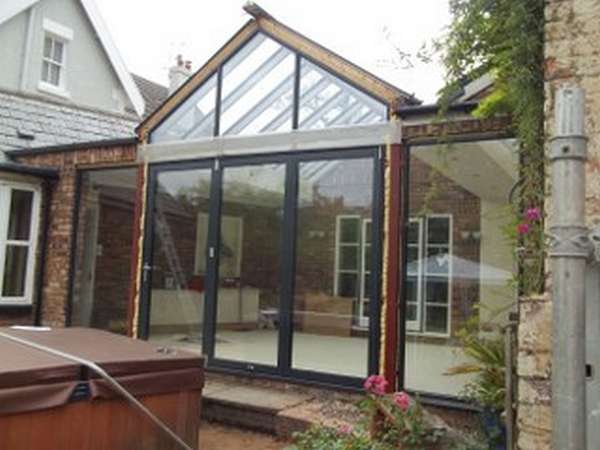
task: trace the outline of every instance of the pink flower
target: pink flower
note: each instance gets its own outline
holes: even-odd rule
[[[517,230],[518,234],[522,235],[527,234],[530,230],[530,225],[526,223],[521,223],[517,225]]]
[[[525,215],[525,217],[528,221],[533,222],[540,221],[542,217],[542,215],[540,209],[536,207],[534,207],[526,210]]]
[[[385,394],[388,383],[383,376],[379,375],[370,375],[365,381],[363,386],[365,390],[376,395],[381,395]]]
[[[393,397],[393,402],[394,400],[395,405],[403,411],[407,411],[410,406],[410,402],[411,402],[410,398],[407,393],[403,391],[401,392],[396,392]]]
[[[338,431],[341,434],[345,435],[349,435],[353,434],[353,428],[351,425],[347,424],[344,424],[339,426]]]

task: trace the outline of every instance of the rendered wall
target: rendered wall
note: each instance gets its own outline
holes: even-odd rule
[[[125,92],[79,0],[42,0],[35,7],[32,38],[25,88],[28,93],[108,111],[123,113],[125,107],[131,107]],[[66,48],[66,89],[69,94],[69,99],[39,91],[38,84],[41,78],[41,71],[44,40],[43,18],[49,19],[72,30],[74,39],[68,42]],[[3,63],[3,69],[0,73],[0,88],[16,91],[20,89],[22,61],[29,18],[29,10],[25,10],[0,26],[0,59]]]

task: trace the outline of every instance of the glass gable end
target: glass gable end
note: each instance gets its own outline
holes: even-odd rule
[[[202,85],[158,126],[151,133],[151,142],[179,141],[219,135],[243,135],[291,131],[295,129],[317,129],[330,127],[380,123],[387,121],[387,106],[262,33],[258,33],[239,49]]]
[[[302,58],[301,68],[299,110],[299,120],[298,129],[315,129],[328,127],[378,123],[386,121],[387,115],[387,110],[386,106],[324,70],[316,65]]]

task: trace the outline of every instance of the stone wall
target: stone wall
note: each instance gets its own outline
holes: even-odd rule
[[[71,251],[73,243],[73,216],[75,212],[77,169],[103,167],[113,165],[136,163],[137,149],[136,144],[123,144],[108,147],[104,146],[93,148],[78,148],[47,152],[26,151],[15,159],[19,162],[35,166],[51,167],[59,169],[59,178],[53,186],[51,199],[46,251],[41,302],[41,320],[43,325],[64,326],[67,321],[71,266]]]
[[[548,0],[546,5],[545,54],[546,137],[554,134],[554,97],[558,87],[564,84],[577,84],[586,90],[586,132],[589,138],[589,161],[587,167],[586,211],[588,224],[592,226],[600,223],[600,47],[598,43],[600,39],[600,3],[596,0]],[[519,343],[517,372],[519,377],[517,412],[518,450],[543,450],[551,448],[551,356],[552,308],[551,298],[547,295],[542,297],[521,300],[518,336]]]

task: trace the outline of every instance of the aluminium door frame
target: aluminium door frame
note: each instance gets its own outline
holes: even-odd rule
[[[293,339],[293,316],[296,246],[296,230],[299,163],[326,160],[349,160],[363,158],[373,158],[371,221],[372,225],[371,246],[371,286],[372,298],[369,316],[367,374],[378,373],[379,368],[381,281],[383,230],[383,179],[384,153],[381,146],[363,146],[343,150],[315,150],[296,152],[284,152],[265,155],[259,154],[154,163],[149,165],[148,172],[142,253],[142,265],[138,325],[140,339],[148,339],[150,321],[153,247],[154,237],[153,213],[156,203],[156,193],[158,176],[161,172],[211,169],[211,188],[207,245],[206,304],[204,310],[202,351],[207,359],[207,368],[238,374],[253,375],[339,387],[360,388],[363,378],[292,368]],[[224,168],[277,163],[285,164],[285,181],[283,230],[281,240],[282,261],[280,299],[280,312],[277,362],[276,366],[228,360],[215,357],[216,320],[218,287],[220,218],[222,202],[222,174]],[[207,250],[210,245],[214,248],[214,253]]]

